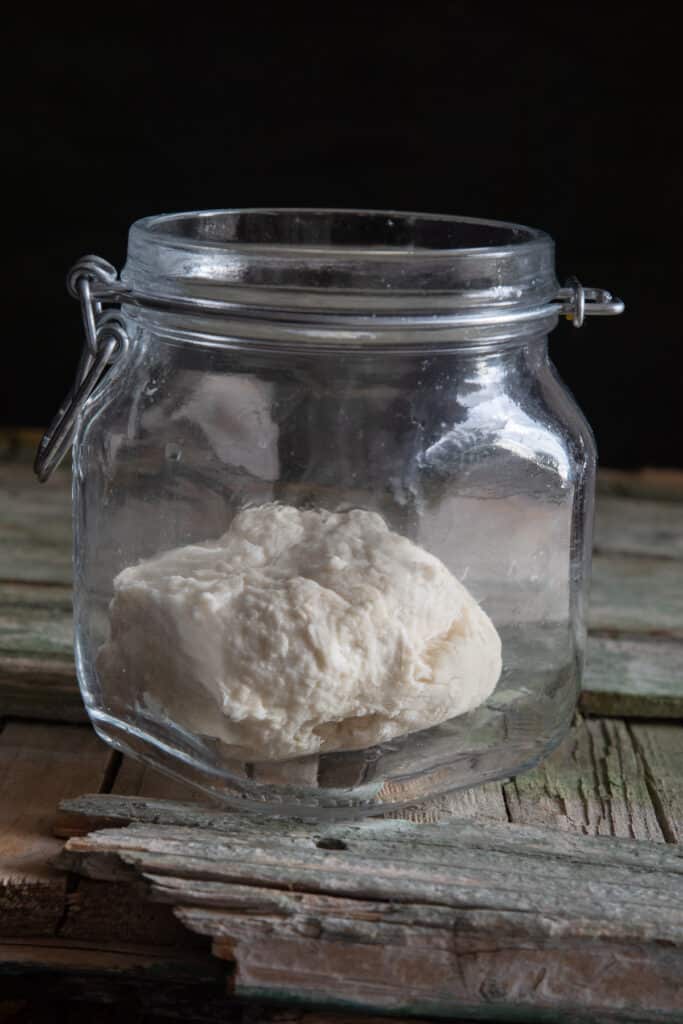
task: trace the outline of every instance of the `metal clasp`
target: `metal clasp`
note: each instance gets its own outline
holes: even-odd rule
[[[612,316],[622,314],[625,307],[623,301],[614,297],[608,290],[596,288],[585,288],[576,277],[570,277],[559,291],[556,299],[561,303],[560,310],[561,315],[572,321],[574,327],[579,328],[583,325],[585,316],[589,315],[604,316]]]
[[[114,310],[104,311],[103,304],[118,302],[122,291],[115,268],[106,261],[96,256],[86,256],[77,262],[67,275],[67,289],[72,296],[80,300],[83,323],[86,339],[73,386],[41,440],[34,464],[34,470],[40,482],[46,482],[62,460],[71,445],[77,419],[84,405],[109,368],[128,348],[128,337],[119,313]]]

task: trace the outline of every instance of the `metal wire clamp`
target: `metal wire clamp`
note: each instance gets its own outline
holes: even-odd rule
[[[67,287],[71,295],[80,301],[86,339],[73,386],[41,440],[34,464],[34,470],[40,482],[46,482],[60,463],[71,445],[77,417],[110,365],[123,355],[128,346],[128,337],[119,314],[113,310],[103,311],[104,303],[118,301],[117,272],[113,266],[97,256],[86,256],[76,263],[67,276]],[[93,285],[99,285],[96,297],[93,293]]]
[[[561,304],[559,312],[569,320],[575,328],[580,328],[583,324],[586,315],[607,316],[620,315],[624,310],[624,302],[618,298],[614,298],[610,292],[604,289],[594,288],[586,288],[579,282],[577,278],[573,276],[567,279],[565,286],[559,289],[557,299]]]

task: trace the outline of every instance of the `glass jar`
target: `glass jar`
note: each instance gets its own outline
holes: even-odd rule
[[[121,281],[108,263],[88,256],[71,271],[70,288],[82,303],[87,342],[75,388],[40,447],[36,469],[44,480],[73,439],[76,661],[83,699],[97,733],[113,746],[240,808],[324,819],[379,813],[418,799],[525,771],[554,749],[570,725],[581,681],[596,452],[590,428],[548,359],[547,336],[562,313],[580,327],[585,313],[621,312],[609,293],[556,283],[552,239],[524,226],[462,218],[387,212],[273,209],[217,211],[150,217],[133,224]]]

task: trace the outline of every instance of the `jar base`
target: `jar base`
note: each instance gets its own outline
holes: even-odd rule
[[[320,783],[308,781],[294,782],[297,772],[287,768],[292,762],[271,765],[267,775],[263,765],[244,765],[244,775],[211,767],[186,750],[173,746],[99,710],[91,709],[89,713],[94,727],[101,739],[122,753],[196,789],[198,798],[202,795],[215,804],[245,813],[271,817],[323,822],[348,821],[394,813],[420,802],[488,782],[511,777],[533,769],[558,746],[568,731],[570,722],[542,742],[537,738],[532,742],[457,754],[447,763],[407,775],[392,777],[383,776],[345,787],[324,785],[324,773]],[[276,782],[278,774],[289,781]]]

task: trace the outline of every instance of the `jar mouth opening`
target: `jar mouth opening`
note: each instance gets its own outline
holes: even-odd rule
[[[135,222],[132,229],[138,236],[145,235],[151,244],[176,245],[181,248],[239,250],[253,253],[256,249],[276,250],[281,257],[300,257],[305,250],[324,251],[328,254],[338,252],[341,257],[403,256],[462,256],[498,252],[551,243],[549,236],[540,230],[514,223],[450,215],[403,211],[326,208],[237,208],[154,215]]]
[[[353,318],[362,325],[380,318],[413,322],[417,330],[425,318],[458,317],[461,322],[484,319],[488,322],[545,316],[557,293],[553,241],[546,233],[518,224],[446,215],[374,210],[257,208],[199,211],[151,216],[131,225],[127,261],[121,276],[128,293],[126,300],[140,304],[199,308],[219,315],[240,314],[308,323]]]

